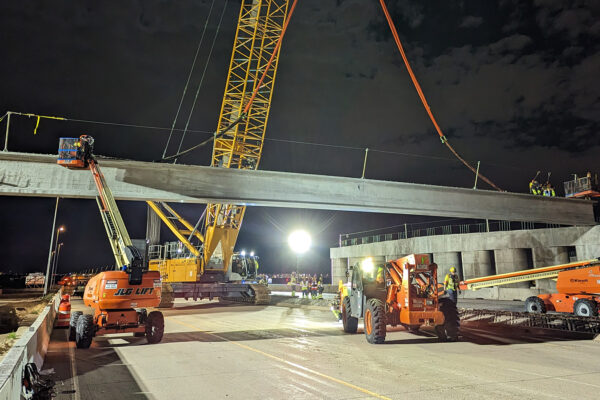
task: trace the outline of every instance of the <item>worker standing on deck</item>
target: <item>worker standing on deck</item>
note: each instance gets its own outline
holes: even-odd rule
[[[445,275],[444,284],[444,288],[445,292],[449,295],[450,299],[456,304],[457,302],[457,298],[459,281],[458,276],[456,273],[456,267],[451,267],[449,273]]]
[[[541,193],[541,187],[539,183],[536,179],[533,179],[529,184],[530,193],[534,195],[540,195]]]
[[[302,296],[303,298],[308,297],[308,283],[306,279],[306,277],[302,282]]]
[[[324,287],[322,281],[322,276],[319,280],[318,285],[318,294],[317,299],[323,299],[323,295]]]

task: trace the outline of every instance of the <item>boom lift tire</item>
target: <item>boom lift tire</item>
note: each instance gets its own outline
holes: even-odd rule
[[[342,307],[342,314],[343,328],[344,332],[349,333],[356,333],[358,325],[358,318],[351,316],[351,309],[350,298],[346,296],[343,300]]]
[[[154,344],[159,343],[162,339],[164,331],[164,317],[162,313],[158,311],[153,311],[148,314],[145,325],[146,338],[149,344]]]
[[[77,319],[76,338],[75,340],[77,348],[86,349],[90,347],[93,339],[94,333],[94,324],[93,315],[89,314],[83,314]]]
[[[527,298],[525,302],[525,304],[526,312],[531,313],[546,313],[546,308],[545,304],[539,297],[535,296],[530,296],[532,297]]]
[[[455,303],[450,298],[439,298],[439,310],[444,314],[444,324],[436,326],[435,329],[436,333],[441,341],[454,341],[458,340],[459,320],[458,310]]]
[[[575,315],[585,317],[596,317],[598,314],[597,304],[593,301],[588,299],[579,299],[574,303],[573,310]]]
[[[71,341],[75,341],[76,337],[76,333],[77,321],[79,318],[83,313],[82,311],[75,311],[71,313],[68,332],[68,340]]]
[[[147,312],[147,311],[144,307],[144,309],[140,309],[138,312],[138,320],[139,324],[144,325],[144,328],[148,317]],[[144,329],[144,332],[134,332],[134,337],[142,337],[146,336],[146,333]]]
[[[384,343],[386,335],[386,327],[385,308],[383,302],[378,299],[372,298],[367,301],[367,306],[365,312],[364,322],[365,328],[365,334],[367,342],[373,344],[380,344]]]

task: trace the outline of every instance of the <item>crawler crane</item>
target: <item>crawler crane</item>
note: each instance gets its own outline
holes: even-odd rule
[[[260,161],[279,58],[279,42],[286,20],[289,0],[242,0],[217,131],[221,132],[231,125],[236,126],[214,139],[211,166],[221,168],[257,169]],[[154,250],[151,254],[150,269],[160,271],[164,285],[162,306],[167,307],[172,305],[173,298],[225,298],[260,304],[268,304],[271,298],[265,286],[242,282],[231,270],[235,246],[245,212],[246,206],[230,204],[208,204],[201,226],[197,227],[186,221],[168,205],[163,203],[148,202],[149,206],[161,219],[181,243],[179,253],[169,251],[168,244]],[[245,110],[252,97],[251,107]],[[195,245],[190,242],[195,239],[199,244]]]

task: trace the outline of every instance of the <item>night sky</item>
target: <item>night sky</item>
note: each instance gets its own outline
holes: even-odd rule
[[[562,182],[572,174],[599,170],[600,128],[600,2],[596,1],[387,1],[408,56],[436,118],[454,147],[470,162],[481,161],[481,171],[506,191],[524,192],[537,170],[552,172],[552,182],[562,196]],[[260,169],[361,177],[364,147],[370,150],[366,178],[466,187],[473,187],[474,176],[443,147],[417,96],[394,43],[377,0],[300,0],[283,44]],[[75,119],[171,127],[211,1],[20,1],[2,2],[0,20],[2,50],[0,114],[7,110],[62,116]],[[302,261],[303,270],[326,271],[329,267],[328,248],[337,244],[338,234],[409,222],[427,221],[419,217],[289,209],[249,208],[236,248],[257,251],[263,271],[283,271],[296,264],[284,240],[292,228],[303,227],[312,233],[315,246]],[[35,121],[17,117],[12,119],[9,150],[54,153],[60,136],[94,135],[98,155],[150,161],[162,155],[169,131],[72,122],[43,121],[34,136]],[[0,270],[39,271],[45,269],[54,205],[54,199],[0,198]],[[94,200],[62,200],[57,221],[68,228],[62,236],[61,271],[109,265],[114,262]],[[228,4],[190,125],[192,130],[212,132],[216,127],[241,2],[232,0]],[[217,0],[178,125],[183,129],[225,1]],[[144,238],[146,209],[143,203],[119,202],[132,238]],[[180,163],[209,165],[211,145],[181,158]],[[201,205],[179,205],[175,207],[194,222],[204,209]],[[194,132],[185,136],[184,149],[206,138],[208,133]],[[173,154],[181,138],[178,133],[168,151]],[[331,146],[291,143],[280,140],[326,144]]]

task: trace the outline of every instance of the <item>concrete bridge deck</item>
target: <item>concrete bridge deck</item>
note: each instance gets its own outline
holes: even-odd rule
[[[571,225],[594,224],[593,205],[592,201],[542,197],[522,194],[397,182],[256,170],[244,170],[108,159],[100,159],[100,164],[115,197],[120,200],[150,200],[170,202],[227,203],[246,205],[321,209],[435,216],[541,222]],[[88,171],[69,170],[56,164],[56,155],[0,152],[0,195],[51,197],[94,198],[97,193],[91,176]]]
[[[413,335],[400,327],[389,333],[385,345],[371,345],[366,342],[360,324],[358,335],[345,334],[330,312],[297,308],[227,305],[205,302],[177,302],[175,308],[165,311],[166,332],[162,343],[148,346],[144,338],[134,338],[130,335],[96,338],[90,350],[75,349],[73,343],[66,342],[66,330],[55,330],[44,368],[55,368],[59,400],[68,399],[243,399],[248,400],[283,399],[531,399],[596,399],[600,386],[600,343],[589,340],[566,341],[559,338],[509,337],[497,332],[465,331],[463,339],[455,343],[441,343],[428,331]]]

